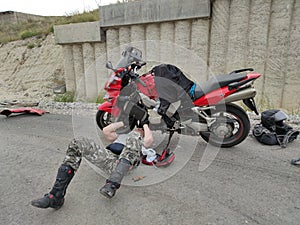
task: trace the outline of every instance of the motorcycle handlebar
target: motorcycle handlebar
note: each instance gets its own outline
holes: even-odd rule
[[[133,70],[135,68],[140,69],[142,66],[146,65],[146,62],[142,61],[138,62],[134,62],[128,67],[131,67]]]
[[[123,79],[126,74],[128,74],[131,78],[138,79],[138,80],[143,86],[145,85],[144,82],[139,80],[139,74],[138,74],[135,72],[143,66],[146,65],[146,62],[140,61],[142,62],[134,62],[131,64],[126,68],[123,68],[119,73],[117,69],[114,69],[115,75],[116,76],[122,79]]]
[[[146,65],[146,62],[142,62],[141,65],[142,66]]]

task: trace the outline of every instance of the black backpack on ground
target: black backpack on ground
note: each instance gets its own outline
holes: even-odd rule
[[[261,113],[261,123],[254,126],[253,133],[254,137],[261,143],[267,145],[279,145],[284,148],[285,146],[286,148],[287,143],[291,142],[295,140],[299,134],[299,131],[292,130],[294,129],[283,121],[287,119],[287,115],[283,112],[279,110],[268,110]]]

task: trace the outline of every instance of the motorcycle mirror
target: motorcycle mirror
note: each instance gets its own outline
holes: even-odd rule
[[[109,61],[106,63],[106,68],[109,69],[114,70],[112,63]]]

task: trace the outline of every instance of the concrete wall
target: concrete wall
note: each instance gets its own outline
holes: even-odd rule
[[[215,74],[227,73],[235,69],[246,67],[253,67],[256,72],[263,74],[261,78],[255,82],[258,92],[257,103],[264,108],[282,108],[299,111],[300,101],[300,78],[299,74],[300,68],[300,11],[300,0],[217,0],[213,1],[203,0],[171,1],[153,0],[139,2],[133,2],[109,6],[101,8],[99,37],[104,34],[99,42],[81,43],[63,43],[65,58],[65,73],[68,90],[75,90],[82,99],[93,99],[102,88],[109,74],[105,68],[105,61],[109,60],[114,62],[119,56],[121,50],[126,44],[131,43],[143,50],[145,60],[149,61],[150,66],[160,62],[173,63],[180,67],[193,79],[200,82]],[[168,17],[168,11],[164,11],[164,19],[158,20],[161,11],[152,9],[165,8],[167,3],[172,6]],[[143,8],[144,16],[140,15],[138,10],[130,14],[126,13],[129,6],[136,9]],[[118,15],[121,19],[114,22],[106,20]],[[68,29],[65,30],[56,35],[68,35]],[[124,13],[117,14],[114,10],[120,11],[120,8],[125,9]],[[150,10],[145,10],[145,4]]]
[[[16,23],[34,21],[41,21],[51,17],[47,17],[30,14],[23,13],[12,11],[3,11],[5,12],[0,12],[0,24],[3,23]]]

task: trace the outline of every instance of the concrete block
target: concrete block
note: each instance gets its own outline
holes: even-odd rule
[[[197,69],[197,76],[195,80],[198,82],[202,82],[208,79],[208,59],[209,37],[209,20],[197,19],[192,22],[191,33],[191,49],[194,53],[193,58],[196,58],[193,67]]]
[[[153,64],[157,64],[160,60],[160,28],[159,24],[150,24],[146,26],[146,50],[144,59],[145,61],[146,59],[148,70],[152,61]]]
[[[229,22],[229,13],[230,5],[228,0],[219,0],[214,2],[212,12],[211,31],[210,46],[210,50],[209,65],[212,73],[217,74],[225,73],[226,69],[226,55],[228,38]]]
[[[76,101],[83,101],[83,103],[86,99],[86,92],[85,81],[84,70],[83,57],[82,46],[80,45],[73,45],[73,62],[75,77],[76,86],[76,90],[75,97]]]
[[[265,77],[264,74],[266,59],[268,40],[268,30],[270,14],[271,4],[271,0],[253,0],[250,9],[250,15],[248,29],[248,46],[246,62],[246,67],[253,67],[255,72],[262,74],[262,75],[255,83],[255,87],[257,91],[257,95],[255,98],[258,104],[264,101],[263,96],[264,81]]]
[[[97,82],[98,96],[99,94],[103,96],[104,96],[105,92],[104,87],[105,84],[108,79],[108,69],[106,69],[105,65],[107,61],[106,49],[106,45],[105,42],[103,43],[95,43],[95,60],[96,76]]]
[[[131,40],[130,45],[131,45],[141,50],[144,58],[144,57],[146,53],[145,46],[146,48],[145,39],[145,25],[141,24],[143,25],[132,25],[131,28]]]
[[[287,47],[289,44],[289,33],[292,10],[293,0],[288,0],[284,1],[277,1],[273,2],[271,10],[272,10],[269,33],[268,48],[267,52],[268,56],[267,62],[265,70],[265,88],[264,95],[270,98],[270,105],[276,108],[278,107],[282,107],[283,103],[283,90],[285,85],[286,71],[286,67]]]
[[[100,7],[101,27],[107,27],[116,26],[137,24],[159,22],[178,20],[190,19],[197,18],[205,18],[210,17],[210,0],[187,0],[183,1],[179,0],[145,0],[143,1],[135,1],[126,3],[109,5]]]
[[[174,56],[173,45],[175,37],[175,27],[174,22],[165,22],[160,24],[160,38],[161,42],[160,51],[160,61],[164,63],[169,63],[173,62],[174,64]]]
[[[289,109],[295,113],[299,113],[300,107],[300,98],[297,96],[300,96],[300,78],[299,74],[300,68],[300,18],[298,15],[300,15],[300,1],[295,1],[293,10],[292,14],[292,18],[289,31],[289,42],[288,40],[289,45],[287,51],[286,63],[286,67],[285,86],[283,92],[283,98],[282,107]]]
[[[185,48],[190,48],[190,37],[191,23],[189,20],[185,20],[183,21],[176,21],[175,24],[175,43]]]
[[[175,24],[175,32],[174,39],[175,45],[179,45],[173,49],[174,53],[174,63],[175,65],[179,65],[183,63],[185,65],[188,63],[189,59],[187,56],[188,55],[183,55],[183,52],[186,52],[186,50],[190,49],[190,45],[191,35],[190,37],[191,31],[190,33],[191,27],[191,21],[189,20],[185,20],[181,21],[176,21]]]
[[[73,50],[72,45],[66,45],[61,49],[63,49],[64,61],[65,76],[66,90],[69,91],[75,92],[76,88],[75,75],[73,57]]]
[[[107,49],[106,47],[107,53],[107,59],[112,62],[114,66],[116,65],[120,57],[120,51],[119,34],[119,30],[117,29],[110,29],[106,31],[106,43]]]
[[[89,101],[96,100],[97,94],[98,94],[97,83],[96,73],[95,62],[95,50],[93,44],[89,43],[85,43],[82,45],[83,53],[83,57],[85,82],[86,96]]]
[[[229,27],[228,40],[226,68],[227,73],[240,68],[245,68],[246,64],[245,58],[246,56],[245,52],[248,50],[247,44],[247,40],[248,30],[247,30],[249,18],[250,0],[232,0],[230,10],[230,23]]]
[[[56,43],[59,44],[82,43],[91,42],[99,42],[104,41],[103,31],[100,30],[100,25],[99,21],[95,21],[97,22],[89,22],[72,24],[62,25],[58,25],[54,26],[54,31]]]
[[[124,27],[120,27],[119,30],[119,41],[120,45],[128,44],[129,43],[131,38],[130,37],[131,34],[130,27],[128,26]]]

